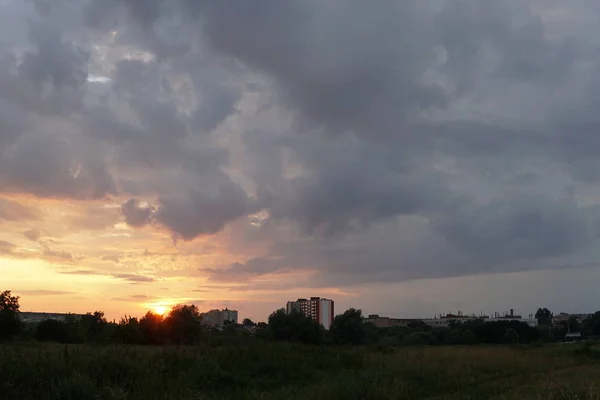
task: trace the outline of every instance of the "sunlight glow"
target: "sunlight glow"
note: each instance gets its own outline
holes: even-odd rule
[[[166,306],[160,305],[158,305],[154,307],[154,312],[159,315],[163,315],[167,312],[168,308]]]

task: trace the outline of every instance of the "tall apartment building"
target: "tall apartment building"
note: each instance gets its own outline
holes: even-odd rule
[[[286,307],[286,311],[288,314],[295,310],[299,311],[320,323],[328,330],[333,320],[334,314],[334,300],[317,297],[312,297],[309,299],[299,299],[296,301],[288,301]]]
[[[227,308],[223,310],[214,309],[202,314],[202,324],[215,327],[223,327],[227,321],[237,324],[238,322],[238,310],[231,310]]]

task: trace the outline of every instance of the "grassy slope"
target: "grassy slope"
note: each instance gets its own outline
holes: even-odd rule
[[[276,343],[264,344],[255,343],[250,345],[229,345],[217,348],[201,347],[197,348],[101,347],[46,345],[0,345],[0,399],[78,399],[317,399],[498,399],[600,399],[600,359],[574,355],[575,346],[555,346],[533,349],[513,349],[505,347],[469,347],[400,349],[383,353],[362,349],[317,348]]]

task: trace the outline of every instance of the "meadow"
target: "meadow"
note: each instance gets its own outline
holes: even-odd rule
[[[479,346],[390,348],[359,346],[347,348],[253,341],[180,347],[70,345],[29,343],[12,343],[0,345],[0,398],[25,400],[168,399],[313,399],[317,400],[358,399],[600,399],[600,349],[580,345],[547,345],[539,347]]]

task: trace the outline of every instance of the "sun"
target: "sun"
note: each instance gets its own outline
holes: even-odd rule
[[[167,311],[167,307],[165,306],[159,305],[154,307],[154,312],[159,315],[164,315]]]

